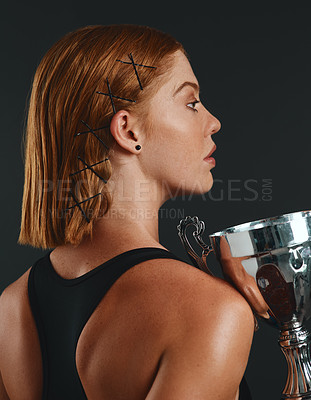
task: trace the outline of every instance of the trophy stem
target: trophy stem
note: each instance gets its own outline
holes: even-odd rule
[[[287,380],[281,399],[286,399],[307,400],[311,399],[311,373],[310,350],[311,334],[302,326],[295,326],[297,327],[286,328],[281,330],[279,340],[279,344],[288,364],[288,373]]]

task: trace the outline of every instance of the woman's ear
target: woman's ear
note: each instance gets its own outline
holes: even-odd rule
[[[138,127],[136,123],[136,119],[130,112],[123,110],[119,110],[113,117],[110,124],[110,129],[111,133],[115,139],[119,146],[126,150],[131,152],[137,154],[135,147],[139,142],[140,134],[139,136]]]

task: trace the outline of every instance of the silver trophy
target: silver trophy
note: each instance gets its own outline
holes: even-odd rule
[[[198,217],[187,217],[181,220],[177,227],[179,236],[192,262],[199,268],[212,275],[207,265],[206,257],[213,250],[222,268],[224,278],[234,285],[248,301],[256,315],[266,322],[280,330],[279,344],[288,364],[288,376],[281,398],[301,400],[311,399],[311,370],[310,347],[311,335],[304,326],[305,321],[311,316],[311,211],[302,211],[246,223],[228,228],[222,231],[209,235],[211,245],[207,245],[202,238],[205,226],[203,221],[199,221]],[[186,236],[186,228],[192,224],[195,228],[193,235],[196,241],[203,250],[200,256],[193,250]]]

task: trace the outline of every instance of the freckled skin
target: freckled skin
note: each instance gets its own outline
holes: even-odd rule
[[[203,161],[204,157],[211,151],[214,145],[212,135],[220,130],[220,122],[200,103],[193,105],[189,103],[199,99],[199,92],[190,86],[185,86],[174,98],[172,94],[180,83],[187,81],[199,84],[186,57],[181,52],[176,55],[176,65],[170,79],[163,85],[152,99],[150,107],[151,111],[150,116],[153,128],[149,140],[143,148],[142,157],[142,162],[146,170],[152,178],[158,181],[166,181],[169,187],[179,188],[181,181],[186,193],[205,193],[212,187],[213,179],[211,172],[211,165]]]
[[[89,400],[190,400],[237,400],[238,388],[246,367],[254,328],[252,311],[242,296],[226,282],[210,276],[183,262],[167,259],[144,261],[123,274],[101,301],[83,329],[78,343],[76,357],[77,369]],[[199,95],[194,88],[187,86],[174,96],[176,89],[185,81],[199,84],[186,57],[178,50],[168,79],[164,79],[158,91],[150,101],[148,117],[151,126],[147,136],[138,114],[120,110],[112,118],[110,131],[117,142],[110,157],[113,174],[106,186],[114,196],[110,213],[96,221],[92,240],[86,236],[78,246],[65,245],[56,247],[51,254],[51,261],[57,273],[65,279],[75,278],[122,252],[139,247],[164,247],[159,242],[158,211],[162,204],[172,196],[184,193],[205,193],[212,187],[213,179],[211,172],[213,165],[202,160],[215,146],[211,136],[220,129],[220,122],[206,110],[201,103],[193,104]],[[28,269],[20,278],[9,286],[0,297],[0,400],[41,399],[42,383],[41,353],[36,329],[29,305],[27,289]],[[134,149],[137,144],[142,145],[140,150]]]

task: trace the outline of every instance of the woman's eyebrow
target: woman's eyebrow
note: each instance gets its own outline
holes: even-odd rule
[[[173,95],[174,98],[178,92],[179,93],[184,87],[188,86],[192,87],[198,92],[200,92],[200,88],[199,85],[193,82],[185,81],[187,82],[182,83],[175,91]]]

